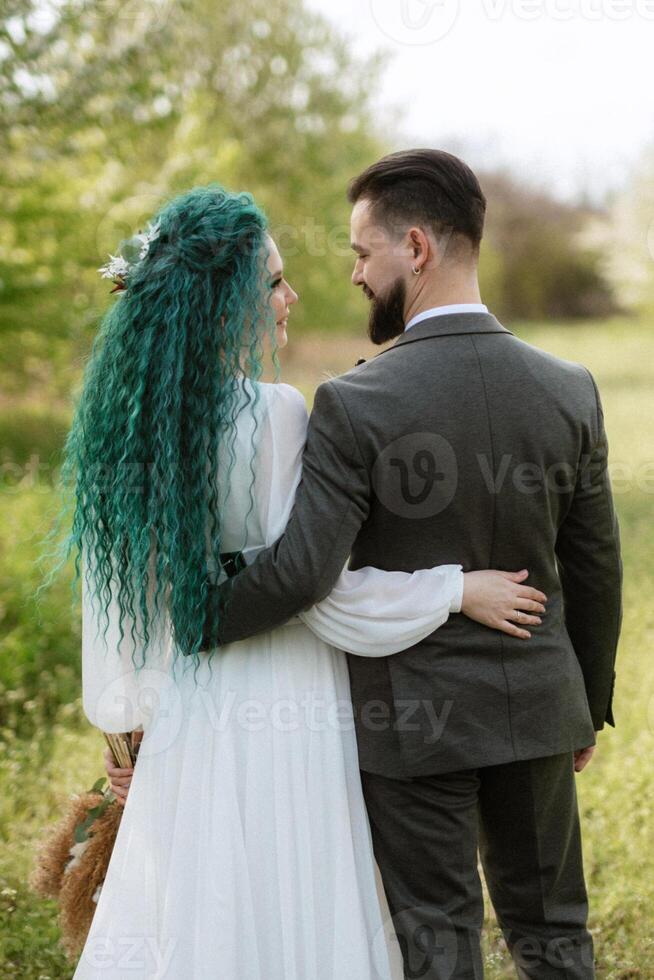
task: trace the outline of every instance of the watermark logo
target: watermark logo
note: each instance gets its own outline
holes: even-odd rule
[[[179,686],[166,670],[144,667],[136,675],[129,671],[115,678],[105,685],[96,700],[87,706],[100,728],[109,731],[131,731],[143,723],[145,734],[139,750],[139,759],[156,755],[169,749],[175,742],[182,727],[184,716],[184,707]],[[108,651],[107,657],[115,656],[114,651]]]
[[[565,24],[572,21],[603,22],[623,22],[638,18],[651,22],[654,18],[654,0],[483,0],[476,14],[480,20],[496,23],[510,18],[528,23],[548,21]],[[429,46],[447,37],[457,23],[461,9],[460,0],[370,0],[370,8],[373,19],[380,32],[396,43],[407,46]]]
[[[370,7],[373,19],[381,32],[391,40],[403,45],[424,46],[436,43],[448,35],[456,23],[460,9],[460,0],[370,0]]]
[[[380,501],[392,513],[404,518],[415,519],[430,518],[442,512],[452,501],[457,490],[458,474],[456,455],[450,443],[443,437],[434,433],[420,432],[406,435],[394,441],[381,452],[376,461],[372,474],[373,487]]]
[[[436,976],[440,980],[449,980],[457,967],[458,945],[455,928],[448,916],[432,907],[414,907],[401,910],[385,922],[373,939],[372,949],[375,966],[381,975],[386,975],[385,965],[389,957],[394,962],[397,958],[393,951],[394,944],[399,948],[404,970],[404,977],[413,980],[427,980]]]
[[[95,240],[96,250],[98,257],[104,257],[106,253],[115,254],[122,242],[131,239],[137,231],[146,227],[150,216],[154,214],[161,202],[161,196],[154,187],[152,190],[127,197],[111,205],[98,221],[95,232]],[[92,196],[90,196],[87,203],[92,204]]]
[[[98,971],[132,971],[133,975],[144,976],[143,970],[147,970],[147,976],[163,977],[169,968],[178,940],[170,936],[164,947],[161,940],[155,936],[127,936],[115,937],[95,935],[90,937],[82,953],[81,962]]]
[[[509,16],[527,22],[547,20],[564,23],[574,20],[583,20],[589,22],[614,21],[619,22],[638,17],[651,21],[654,17],[654,0],[482,0],[482,12],[490,21],[498,21]]]
[[[111,0],[101,0],[95,5],[94,12],[96,16],[110,19],[114,25],[120,22],[131,28],[136,34],[146,35],[161,30],[166,27],[175,9],[174,0],[125,0],[121,3],[117,4]]]

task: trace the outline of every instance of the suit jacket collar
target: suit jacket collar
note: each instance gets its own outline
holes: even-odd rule
[[[393,345],[380,353],[385,353],[403,345],[437,337],[472,334],[503,333],[512,335],[512,331],[504,327],[493,314],[481,312],[461,313],[445,314],[428,318],[416,324],[400,336]]]

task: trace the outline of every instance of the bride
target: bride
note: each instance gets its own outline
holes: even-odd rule
[[[345,567],[331,595],[278,629],[200,654],[207,582],[222,580],[280,537],[294,503],[308,416],[301,393],[286,384],[260,382],[264,355],[286,344],[289,310],[298,298],[284,277],[281,258],[253,198],[211,185],[194,188],[166,203],[130,258],[115,257],[103,271],[119,291],[93,347],[66,450],[66,467],[76,473],[76,507],[71,538],[82,556],[83,704],[88,721],[106,731],[144,731],[134,772],[107,767],[124,813],[89,934],[74,975],[75,980],[145,977],[177,980],[390,980],[390,954],[360,780],[345,651],[362,656],[387,656],[412,646],[458,612],[527,639],[530,634],[506,622],[507,611],[531,608],[545,596],[522,585],[526,572],[479,571],[464,575],[459,564],[407,573]],[[538,624],[539,616],[522,616],[522,623]]]

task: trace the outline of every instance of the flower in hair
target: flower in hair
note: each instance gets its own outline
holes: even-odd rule
[[[158,220],[155,224],[149,223],[148,228],[145,232],[140,231],[129,239],[120,243],[118,256],[109,255],[110,261],[98,270],[103,278],[111,279],[115,284],[111,292],[127,289],[126,279],[135,264],[144,259],[148,253],[151,242],[158,238],[160,231],[160,224]]]
[[[125,277],[129,270],[129,263],[121,256],[114,256],[110,254],[110,262],[98,269],[103,278],[109,278],[116,284],[114,289],[110,291],[112,293],[126,288]]]

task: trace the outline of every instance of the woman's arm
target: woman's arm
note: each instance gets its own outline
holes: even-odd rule
[[[150,628],[151,644],[146,652],[146,666],[140,670],[136,669],[144,657],[138,646],[138,629],[135,630],[136,645],[131,636],[133,621],[128,614],[124,614],[122,622],[123,636],[121,640],[119,625],[119,606],[117,601],[115,581],[112,581],[112,593],[106,616],[93,589],[87,581],[88,557],[84,548],[81,559],[82,581],[82,698],[84,714],[92,724],[104,731],[112,733],[128,732],[150,722],[153,703],[161,684],[165,679],[161,658],[164,648],[156,623]]]
[[[443,565],[410,573],[399,571],[385,571],[369,566],[354,571],[344,568],[331,593],[311,608],[298,614],[300,619],[323,640],[344,651],[366,657],[386,656],[415,645],[444,623],[452,612],[460,611],[463,592],[463,575],[460,565]]]
[[[452,613],[460,612],[485,625],[522,639],[529,639],[531,634],[523,626],[540,624],[546,598],[544,594],[523,584],[527,572],[512,573],[490,570],[463,574],[460,565],[443,565],[410,573],[365,567],[355,571],[344,569],[330,595],[310,609],[299,613],[299,617],[323,640],[347,652],[368,657],[388,656],[418,643],[444,624]]]

